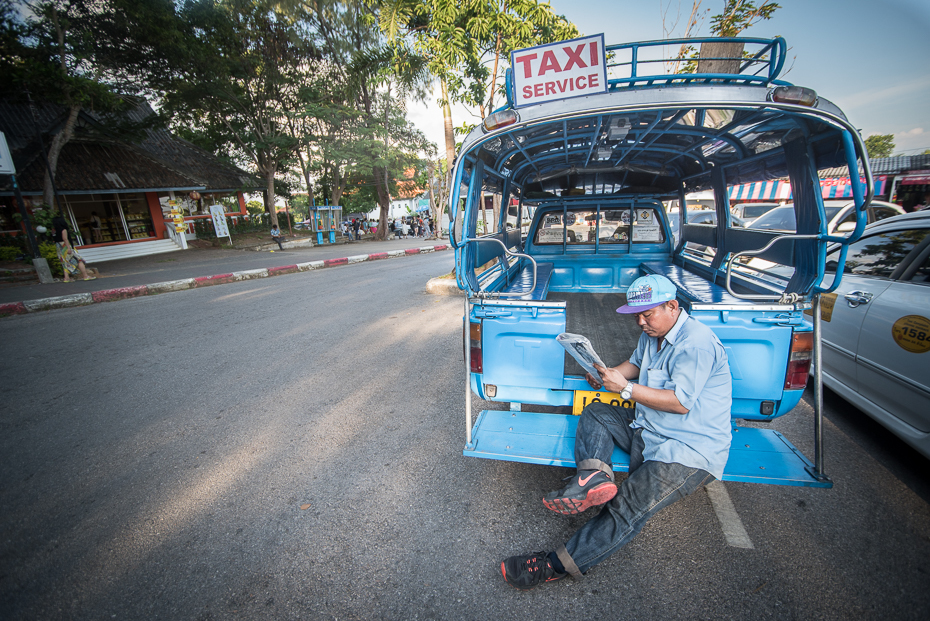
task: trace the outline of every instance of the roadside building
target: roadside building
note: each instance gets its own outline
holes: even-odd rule
[[[921,201],[926,193],[930,191],[930,154],[871,159],[870,164],[875,188],[874,199],[898,204],[908,211]],[[729,200],[731,204],[746,202],[790,202],[792,197],[790,182],[785,179],[771,180],[734,186],[729,191]],[[838,199],[853,198],[848,167],[842,166],[823,170],[819,172],[822,195],[823,199]],[[865,175],[860,166],[859,175]]]
[[[906,211],[912,211],[915,205],[920,204],[925,195],[930,191],[930,154],[891,157],[872,160],[873,175],[884,175],[891,179],[884,199],[902,206]]]
[[[85,108],[79,113],[72,138],[62,149],[57,164],[55,180],[59,204],[73,232],[76,247],[89,262],[166,252],[186,247],[186,240],[194,237],[193,221],[210,218],[209,206],[223,204],[228,215],[246,217],[244,192],[261,188],[249,174],[167,131],[150,125],[155,113],[144,99],[132,98],[133,108],[115,120]],[[67,107],[42,102],[34,107],[35,119],[27,103],[0,99],[0,130],[5,134],[17,172],[17,180],[29,212],[41,205],[46,166],[41,144],[47,149],[69,116]],[[9,176],[0,179],[0,234],[17,235],[24,231],[13,215],[18,212]],[[178,235],[171,210],[179,211],[187,230]],[[125,134],[128,125],[137,127],[132,138]]]
[[[420,199],[426,195],[425,189],[419,186],[415,180],[415,170],[411,168],[405,171],[403,179],[398,180],[395,195],[392,195],[388,215],[389,220],[408,217],[416,213],[420,203]],[[377,221],[380,217],[380,206],[374,208],[362,216],[368,219]]]

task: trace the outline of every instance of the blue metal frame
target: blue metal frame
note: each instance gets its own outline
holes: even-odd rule
[[[612,72],[629,70],[629,76],[609,78],[609,93],[586,100],[526,106],[511,127],[470,135],[456,165],[450,204],[450,238],[455,249],[457,282],[466,292],[466,321],[481,321],[485,362],[483,374],[469,373],[466,391],[467,455],[570,466],[574,418],[565,415],[484,411],[472,428],[470,402],[472,392],[488,400],[485,383],[495,385],[493,400],[570,406],[574,390],[588,389],[582,377],[564,376],[563,352],[555,350],[533,357],[526,347],[545,347],[565,325],[565,303],[535,301],[547,290],[622,291],[647,266],[636,259],[655,260],[670,272],[683,268],[703,284],[692,291],[694,284],[682,276],[678,298],[698,320],[718,328],[733,347],[774,326],[770,339],[756,339],[736,359],[744,366],[759,358],[786,359],[793,333],[812,330],[800,312],[810,299],[816,310],[820,294],[837,288],[843,272],[839,269],[830,288],[822,288],[826,244],[838,241],[845,248],[862,234],[874,189],[863,143],[840,111],[823,99],[809,106],[783,101],[781,91],[763,89],[789,83],[778,80],[788,49],[783,39],[708,38],[634,43],[606,47],[610,55],[629,57],[608,63]],[[505,250],[519,246],[520,239],[507,232],[475,237],[477,211],[484,190],[501,194],[502,204],[519,195],[521,214],[530,200],[537,208],[530,231],[552,207],[564,213],[580,202],[599,216],[602,209],[641,200],[678,198],[683,224],[687,222],[686,192],[712,187],[716,196],[717,227],[681,226],[681,242],[672,250],[668,242],[647,248],[627,244],[570,246],[564,232],[561,244],[537,246],[528,238],[525,251],[545,264],[546,282],[527,279],[527,260]],[[724,479],[829,488],[819,456],[816,467],[776,431],[736,428]],[[775,178],[787,175],[797,185],[798,235],[731,229],[726,188],[731,184]],[[803,390],[784,390],[783,370],[749,370],[734,387],[734,417],[766,420],[785,414],[799,402]],[[652,51],[706,42],[742,43],[737,73],[649,75],[649,65],[674,59],[647,56]],[[829,236],[816,170],[844,163],[850,168],[857,227],[847,236]],[[756,275],[734,271],[734,261],[741,253],[783,260],[797,272],[782,290]],[[494,299],[522,284],[539,285],[526,302]],[[688,240],[716,248],[716,254],[703,259],[685,248]],[[707,85],[735,90],[717,99],[716,90],[697,87],[665,99],[660,93]],[[628,131],[616,137],[611,124],[626,115]],[[575,275],[585,262],[613,261],[590,265],[590,278]],[[509,71],[505,83],[509,101],[513,101],[513,76]],[[610,156],[595,159],[596,148],[610,146]],[[771,401],[775,412],[763,415],[762,401]],[[585,196],[565,196],[567,189],[589,191]],[[865,170],[864,184],[856,173],[860,160]],[[625,470],[624,456],[618,455],[616,470]],[[769,300],[773,304],[745,304],[744,300]],[[455,239],[456,221],[462,225],[462,239]],[[499,256],[483,274],[474,271]],[[468,174],[467,195],[461,196],[466,170]],[[466,329],[466,366],[471,353]],[[765,385],[764,394],[749,388]],[[513,362],[522,350],[523,364]],[[741,327],[754,333],[741,336]]]

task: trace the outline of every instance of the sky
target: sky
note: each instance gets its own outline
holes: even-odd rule
[[[788,44],[788,60],[780,78],[801,86],[812,88],[821,96],[837,104],[864,138],[874,134],[894,134],[894,154],[913,155],[930,148],[930,0],[779,0],[780,7],[771,19],[742,32],[740,36],[768,38],[782,35]],[[583,35],[604,34],[607,45],[680,36],[691,9],[691,0],[550,0],[553,10],[573,22]],[[443,152],[444,144],[441,111],[434,101],[408,105],[408,116]],[[711,9],[696,35],[709,36],[710,16],[722,10],[726,0],[701,0],[701,10]],[[478,122],[462,108],[453,108],[453,121],[456,126],[466,121]],[[680,10],[680,27],[670,36],[663,32],[662,10],[666,9],[665,27],[673,25]]]

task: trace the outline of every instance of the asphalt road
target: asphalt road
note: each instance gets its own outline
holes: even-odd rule
[[[826,466],[836,485],[830,491],[731,483],[725,484],[753,548],[728,547],[707,493],[701,491],[660,513],[632,543],[578,581],[568,579],[524,594],[502,583],[497,568],[503,556],[555,547],[588,518],[555,516],[538,502],[543,493],[559,487],[568,470],[463,457],[462,299],[423,294],[426,279],[451,270],[452,253],[437,253],[0,319],[0,619],[20,619],[851,619],[926,619],[930,610],[930,500],[925,461],[839,398],[827,393]],[[813,447],[810,399],[773,424],[810,456]]]

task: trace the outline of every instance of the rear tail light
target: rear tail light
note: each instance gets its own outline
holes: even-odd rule
[[[807,382],[811,364],[813,345],[813,332],[793,332],[784,390],[792,390],[805,389]]]
[[[479,322],[469,322],[469,329],[470,366],[470,371],[474,373],[483,373],[483,365],[481,343],[481,336],[482,324]]]
[[[816,105],[818,97],[815,91],[808,88],[796,86],[778,86],[770,91],[769,96],[769,100],[779,103],[787,103],[812,107]]]
[[[506,109],[494,113],[485,118],[482,124],[485,132],[490,132],[500,128],[508,126],[517,122],[518,116],[514,110]]]

